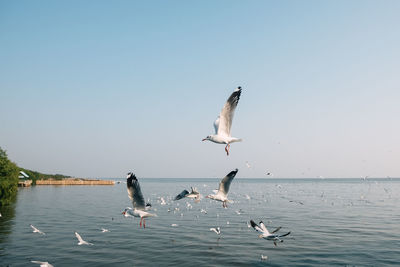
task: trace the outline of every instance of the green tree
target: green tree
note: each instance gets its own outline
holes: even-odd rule
[[[4,151],[0,146],[0,207],[9,204],[15,197],[17,192],[18,182],[19,169],[16,164],[12,162],[8,159],[6,151]]]

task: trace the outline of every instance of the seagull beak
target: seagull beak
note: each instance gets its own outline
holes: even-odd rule
[[[262,238],[262,235],[261,234],[257,237]]]
[[[201,140],[203,141],[208,140],[205,138],[203,139]]]

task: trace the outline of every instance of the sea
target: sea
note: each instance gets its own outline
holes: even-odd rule
[[[115,186],[35,186],[19,189],[16,201],[12,205],[0,208],[0,266],[39,266],[31,261],[48,262],[54,266],[239,266],[400,266],[400,179],[389,178],[375,179],[233,179],[228,196],[232,201],[225,209],[221,203],[204,197],[218,187],[219,179],[162,179],[138,178],[145,200],[152,204],[151,212],[158,216],[146,219],[146,228],[140,227],[138,218],[124,216],[121,211],[132,206],[126,190],[126,179],[115,179]],[[278,233],[291,233],[275,246],[272,241],[259,238],[257,233],[249,224],[250,219],[258,223],[262,220],[270,231],[282,226]],[[196,187],[203,197],[199,202],[187,198],[177,201],[173,198],[185,189],[190,191],[190,187]],[[78,245],[75,231],[93,245]],[[31,224],[46,234],[33,233]],[[209,229],[220,227],[220,236]],[[109,230],[103,233],[102,228]]]

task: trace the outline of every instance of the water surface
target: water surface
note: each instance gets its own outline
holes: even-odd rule
[[[188,199],[177,201],[170,200],[183,190],[195,185],[203,195],[209,194],[218,187],[218,179],[139,179],[145,199],[152,203],[153,211],[159,217],[147,219],[146,229],[139,228],[139,219],[122,217],[121,210],[131,205],[123,180],[114,186],[39,186],[19,189],[17,200],[13,207],[2,208],[0,222],[0,266],[36,266],[31,260],[47,261],[56,266],[169,266],[180,264],[204,266],[397,266],[400,261],[400,180],[392,179],[363,180],[355,179],[234,179],[228,197],[234,201],[224,210],[221,203],[204,198],[198,203]],[[281,233],[291,231],[291,235],[276,247],[272,242],[258,238],[258,233],[246,225],[250,218],[258,222],[262,219],[270,230],[282,225]],[[78,246],[74,231],[79,232],[84,239],[94,244],[93,246]],[[33,234],[29,224],[33,224],[47,235]],[[221,237],[210,231],[210,227],[221,227]],[[166,200],[167,205],[160,205],[161,196]],[[269,257],[266,261],[261,261],[261,254]],[[109,229],[108,233],[102,233],[101,228]],[[201,209],[208,211],[202,214]]]

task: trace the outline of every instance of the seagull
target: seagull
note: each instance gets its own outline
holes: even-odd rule
[[[259,235],[259,238],[263,238],[267,240],[271,240],[273,241],[275,246],[277,246],[276,242],[279,241],[279,242],[283,242],[283,240],[279,238],[281,238],[284,237],[290,234],[291,232],[281,235],[273,234],[277,232],[282,228],[280,227],[279,227],[270,233],[262,221],[260,221],[259,226],[252,220],[250,220],[250,223],[253,228],[258,232],[262,234]]]
[[[186,197],[191,198],[195,198],[193,199],[199,200],[201,195],[200,194],[197,190],[196,188],[191,187],[191,191],[189,194],[189,191],[185,190],[183,190],[180,194],[176,196],[174,200],[179,200]]]
[[[209,141],[220,144],[226,144],[225,150],[228,156],[229,154],[230,143],[238,142],[242,141],[242,139],[231,137],[231,133],[230,133],[235,109],[236,109],[242,91],[241,87],[237,87],[228,99],[221,111],[214,124],[215,131],[215,135],[210,135],[203,139],[202,141],[208,140]]]
[[[268,256],[265,256],[261,254],[261,260],[267,260],[268,258]]]
[[[132,202],[134,209],[125,209],[123,213],[125,216],[126,212],[135,217],[140,217],[140,228],[142,225],[142,221],[144,229],[146,227],[145,222],[145,218],[153,216],[157,216],[156,214],[152,214],[146,211],[144,198],[141,191],[139,183],[135,175],[131,172],[129,172],[127,178],[127,187],[128,195]]]
[[[79,242],[78,241],[78,245],[93,245],[93,244],[83,240],[81,236],[76,232],[75,231],[75,235]]]
[[[53,265],[48,262],[34,261],[30,261],[33,263],[40,264],[40,267],[54,267]]]
[[[247,160],[246,163],[247,168],[249,168],[250,170],[251,166]]]
[[[221,234],[220,227],[215,227],[217,228],[210,228],[210,231],[214,231],[217,235],[220,235]]]
[[[166,202],[164,198],[162,196],[160,199],[160,204],[162,205],[166,205]]]
[[[45,233],[41,231],[31,224],[30,223],[30,227],[33,229],[33,233],[38,233],[44,235],[45,235]]]
[[[101,228],[101,229],[103,233],[108,232],[109,232],[109,230],[104,228]]]
[[[222,179],[219,185],[219,188],[217,193],[213,195],[209,195],[205,197],[208,198],[210,198],[217,201],[221,201],[222,203],[224,208],[227,208],[227,203],[229,200],[228,201],[227,196],[229,189],[230,185],[232,181],[236,175],[238,171],[238,169],[234,169],[236,170],[232,171],[226,176]]]

